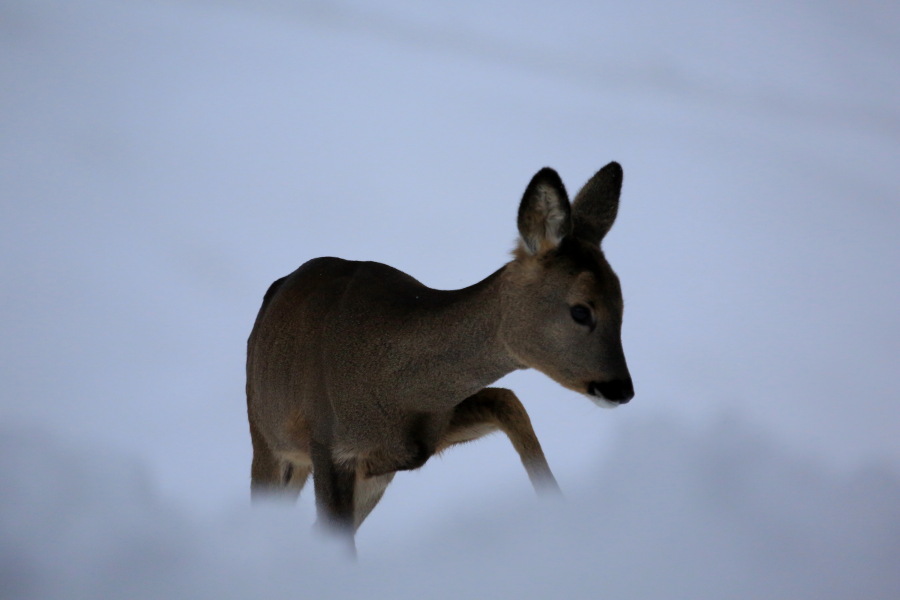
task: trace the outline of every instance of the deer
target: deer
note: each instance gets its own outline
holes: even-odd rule
[[[616,219],[623,177],[621,166],[613,161],[594,174],[570,203],[559,173],[548,167],[534,174],[522,197],[517,214],[518,240],[510,261],[478,283],[458,290],[433,290],[401,271],[383,264],[326,257],[312,259],[268,287],[248,340],[246,393],[252,450],[251,499],[275,495],[296,499],[312,473],[317,526],[347,540],[355,557],[354,535],[398,472],[421,468],[431,456],[499,430],[505,434],[518,454],[534,489],[541,495],[560,491],[525,408],[512,390],[488,386],[514,370],[533,368],[606,408],[627,403],[635,395],[621,340],[623,304],[620,282],[599,246]]]

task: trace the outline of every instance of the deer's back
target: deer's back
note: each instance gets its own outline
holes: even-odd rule
[[[387,428],[397,406],[379,402],[379,398],[396,393],[396,377],[401,377],[406,358],[416,353],[414,329],[416,312],[440,302],[440,295],[399,270],[379,263],[349,261],[329,257],[311,260],[289,275],[273,283],[266,295],[248,342],[247,380],[248,408],[251,417],[276,445],[291,444],[283,423],[295,423],[296,427],[321,429],[320,436],[331,437],[336,413],[341,416],[341,426],[352,429],[355,422],[373,432],[381,420]]]

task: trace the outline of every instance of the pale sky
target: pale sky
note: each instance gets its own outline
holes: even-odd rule
[[[58,454],[87,472],[85,506],[103,515],[112,481],[90,483],[123,461],[159,503],[210,537],[235,531],[215,520],[239,520],[243,536],[260,517],[246,514],[250,452],[243,393],[244,345],[266,286],[312,257],[329,255],[386,262],[439,289],[469,286],[508,261],[520,193],[539,167],[554,166],[573,194],[598,167],[617,159],[626,171],[619,218],[603,246],[623,285],[626,307],[623,339],[636,390],[635,400],[616,411],[602,411],[536,372],[515,373],[501,382],[522,397],[561,486],[588,527],[611,527],[587,508],[611,495],[621,501],[613,538],[630,541],[622,555],[664,562],[658,531],[704,531],[693,550],[712,561],[718,553],[760,567],[703,519],[716,498],[758,484],[772,494],[741,500],[742,515],[715,517],[761,548],[771,541],[747,523],[787,522],[799,557],[813,530],[864,557],[900,550],[894,510],[877,499],[897,497],[900,458],[897,362],[900,349],[898,259],[900,124],[900,9],[879,3],[689,2],[676,9],[670,3],[415,3],[207,1],[65,2],[0,2],[0,295],[2,328],[0,417],[7,445],[24,453],[8,465],[8,508],[28,512],[25,489],[53,491],[54,480],[36,474]],[[479,562],[530,537],[517,518],[554,531],[554,520],[534,507],[527,479],[507,441],[499,436],[452,451],[397,479],[359,534],[360,555],[439,545],[435,538],[454,531],[448,552],[467,547],[483,520],[497,521],[496,549],[464,559]],[[875,491],[872,521],[841,529],[832,515],[854,510],[850,482]],[[667,521],[660,499],[639,501],[642,490],[680,490],[672,502],[690,512]],[[313,518],[311,486],[287,521],[305,538]],[[875,591],[898,590],[898,579],[870,560]],[[807,590],[797,574],[772,577],[773,590]],[[804,565],[815,576],[846,557],[829,553]],[[791,498],[823,502],[811,517]],[[276,553],[262,537],[247,547]],[[628,591],[631,580],[620,571],[616,589]],[[548,549],[566,540],[545,532]],[[704,589],[699,571],[683,580]],[[178,546],[177,536],[163,536],[162,548]]]

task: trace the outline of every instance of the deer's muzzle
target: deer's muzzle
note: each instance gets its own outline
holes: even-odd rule
[[[590,395],[599,397],[610,402],[617,404],[626,404],[634,395],[633,383],[630,377],[629,378],[600,382],[591,382],[588,387],[588,391]]]

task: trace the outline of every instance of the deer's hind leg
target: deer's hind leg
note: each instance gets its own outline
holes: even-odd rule
[[[312,464],[308,453],[298,452],[280,456],[273,451],[258,428],[251,422],[250,431],[253,448],[253,457],[251,467],[251,500],[256,501],[265,497],[278,497],[295,500],[304,486],[309,476]]]
[[[533,486],[538,493],[559,493],[559,487],[550,469],[524,406],[512,391],[504,388],[484,388],[455,407],[449,426],[438,444],[437,451],[440,452],[453,445],[472,441],[498,430],[505,433],[518,453]]]
[[[297,452],[284,455],[281,461],[281,479],[280,483],[281,487],[281,495],[294,500],[297,498],[304,487],[312,470],[312,464],[310,456],[307,454]]]
[[[270,495],[272,491],[278,489],[281,478],[280,463],[261,433],[251,419],[250,424],[250,431],[253,453],[251,468],[251,500],[256,501],[265,496]]]

